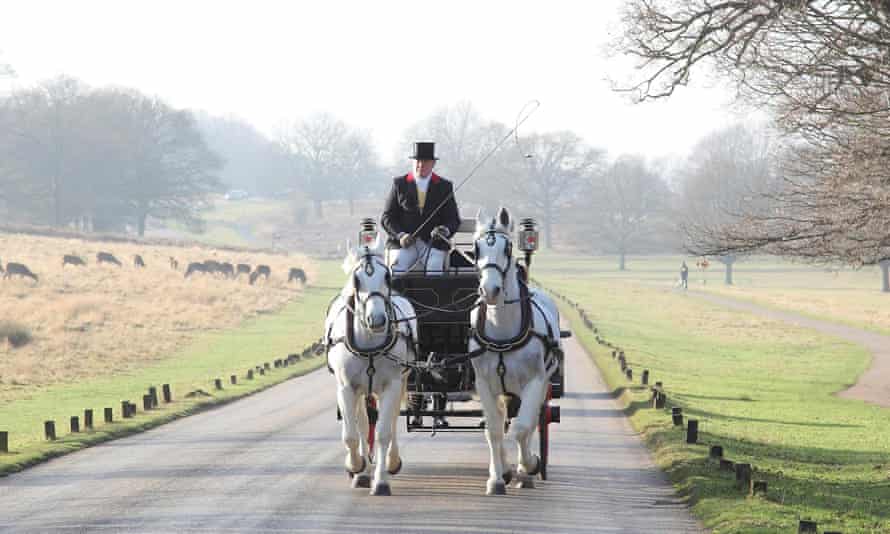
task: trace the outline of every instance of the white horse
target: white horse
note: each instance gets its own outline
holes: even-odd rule
[[[485,352],[472,359],[475,372],[475,382],[486,422],[485,433],[490,449],[491,458],[486,494],[506,494],[506,484],[512,478],[504,446],[505,422],[509,412],[515,410],[519,399],[521,404],[510,425],[510,438],[515,439],[519,448],[517,476],[524,486],[533,485],[531,477],[539,472],[541,459],[531,452],[532,439],[542,405],[545,401],[550,377],[558,366],[554,350],[561,350],[558,309],[549,297],[526,286],[525,281],[520,279],[516,261],[512,253],[512,237],[513,223],[507,210],[502,207],[496,217],[487,221],[479,213],[474,237],[476,267],[480,274],[479,290],[481,297],[480,306],[470,314],[474,333],[470,340],[470,352],[484,348]]]
[[[373,245],[360,247],[355,251],[347,244],[348,252],[342,267],[350,277],[344,288],[331,304],[325,321],[328,349],[328,364],[336,379],[338,404],[342,419],[342,439],[347,451],[345,466],[353,481],[353,487],[371,487],[371,495],[390,495],[389,476],[397,474],[402,466],[397,441],[397,424],[402,400],[406,393],[407,379],[401,362],[407,361],[414,352],[417,342],[417,325],[413,308],[407,300],[391,292],[389,270],[383,258],[383,242],[379,236]],[[376,424],[374,457],[376,461],[372,482],[370,474],[372,457],[368,442],[369,421],[366,406],[372,396],[377,400],[379,417]]]

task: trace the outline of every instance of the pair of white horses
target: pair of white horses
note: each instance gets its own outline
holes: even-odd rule
[[[344,467],[352,478],[353,487],[370,487],[371,495],[391,495],[389,479],[403,468],[397,441],[397,422],[407,386],[406,362],[413,362],[418,339],[415,312],[409,301],[390,289],[390,272],[384,260],[384,242],[378,237],[374,244],[349,251],[343,265],[350,279],[330,307],[325,326],[328,337],[328,361],[336,379],[338,404],[342,419],[342,439],[347,451]],[[516,262],[512,254],[513,221],[504,207],[495,218],[487,219],[479,213],[474,237],[476,254],[474,259],[479,276],[480,303],[485,305],[484,317],[480,319],[478,306],[471,314],[471,323],[484,332],[484,339],[470,338],[470,353],[488,346],[484,340],[496,342],[516,339],[530,320],[530,338],[519,347],[506,353],[482,350],[471,360],[475,371],[475,384],[486,422],[485,431],[491,455],[486,491],[488,495],[506,493],[506,483],[515,475],[509,466],[504,442],[508,395],[518,396],[522,401],[517,415],[511,422],[509,437],[517,442],[519,451],[516,475],[519,482],[527,482],[539,471],[541,459],[531,452],[534,432],[553,370],[546,357],[550,349],[559,345],[559,316],[555,304],[544,294],[533,290],[523,291]],[[373,455],[368,442],[369,423],[365,404],[372,395],[376,399],[378,412]],[[533,300],[524,313],[532,315],[523,322],[523,299]],[[371,474],[371,457],[377,460]]]

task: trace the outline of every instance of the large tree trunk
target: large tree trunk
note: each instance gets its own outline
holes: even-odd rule
[[[884,260],[879,263],[882,274],[882,292],[890,292],[890,260]]]

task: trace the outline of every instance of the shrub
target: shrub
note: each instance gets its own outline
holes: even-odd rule
[[[5,321],[0,321],[0,341],[3,338],[7,338],[12,347],[17,348],[24,346],[32,340],[32,336],[30,330],[25,326],[16,322],[3,320]]]

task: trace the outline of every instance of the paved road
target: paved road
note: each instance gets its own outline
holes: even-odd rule
[[[567,397],[560,400],[563,423],[554,427],[549,481],[538,482],[536,489],[509,489],[506,497],[484,496],[488,449],[481,433],[428,435],[400,432],[405,469],[392,482],[393,497],[370,497],[365,490],[351,489],[342,468],[344,451],[340,443],[332,378],[324,370],[279,385],[253,397],[131,437],[88,449],[0,480],[0,532],[356,532],[419,533],[484,532],[488,533],[697,532],[701,530],[657,469],[611,398],[590,361],[573,340],[568,340]]]
[[[890,336],[842,324],[812,318],[791,312],[772,309],[749,302],[692,290],[688,294],[724,307],[747,312],[763,317],[784,322],[813,330],[861,345],[869,351],[872,357],[869,367],[851,387],[837,393],[839,397],[861,400],[884,407],[890,407]]]

